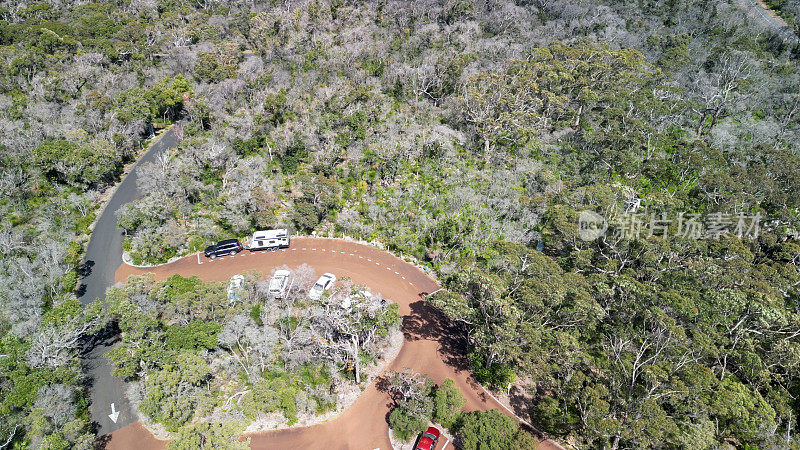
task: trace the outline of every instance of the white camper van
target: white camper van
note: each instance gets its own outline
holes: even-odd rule
[[[251,251],[262,250],[277,250],[281,248],[288,248],[290,244],[289,234],[287,229],[277,229],[273,230],[256,231],[248,244],[245,248]]]

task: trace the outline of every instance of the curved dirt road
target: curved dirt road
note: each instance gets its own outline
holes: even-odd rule
[[[291,248],[276,252],[242,253],[238,255],[210,260],[193,255],[163,266],[152,268],[136,268],[124,264],[116,271],[116,281],[124,281],[130,275],[152,272],[160,280],[177,273],[185,276],[196,275],[207,281],[227,281],[233,274],[254,270],[268,275],[273,268],[286,264],[293,269],[303,263],[311,265],[317,273],[331,272],[340,277],[347,276],[357,283],[367,285],[371,291],[399,304],[405,339],[403,347],[388,369],[397,370],[408,368],[428,375],[439,384],[446,378],[453,378],[467,400],[465,410],[498,409],[505,412],[504,408],[481,389],[470,376],[464,356],[465,344],[458,333],[450,333],[448,322],[438,311],[424,304],[424,295],[439,288],[438,284],[414,266],[390,254],[368,246],[340,240],[316,238],[293,238]],[[389,396],[372,382],[358,400],[334,420],[314,426],[264,432],[251,435],[251,447],[255,449],[278,448],[331,449],[391,449],[388,437],[387,416],[390,404]],[[111,435],[108,448],[160,448],[165,444],[157,441],[137,423]],[[539,448],[558,448],[552,442],[544,441]]]

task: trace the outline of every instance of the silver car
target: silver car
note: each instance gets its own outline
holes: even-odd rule
[[[268,290],[270,295],[276,298],[282,298],[285,294],[289,284],[290,276],[290,272],[287,270],[277,270],[270,281]]]
[[[328,290],[332,287],[336,280],[336,276],[330,273],[326,273],[322,275],[312,287],[309,292],[309,298],[313,300],[319,300],[322,296],[324,292]]]

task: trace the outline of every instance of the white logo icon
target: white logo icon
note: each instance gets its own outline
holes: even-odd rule
[[[585,241],[594,241],[605,233],[608,228],[608,222],[601,215],[589,210],[585,210],[580,213],[578,220],[578,234],[579,238]]]

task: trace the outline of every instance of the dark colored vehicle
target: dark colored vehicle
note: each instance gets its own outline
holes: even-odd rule
[[[429,427],[420,437],[415,450],[433,450],[440,436],[440,432],[437,428],[433,427]]]
[[[242,244],[236,239],[229,239],[220,241],[216,244],[208,247],[204,250],[204,255],[209,258],[214,258],[218,256],[231,255],[235,254],[243,250]]]

